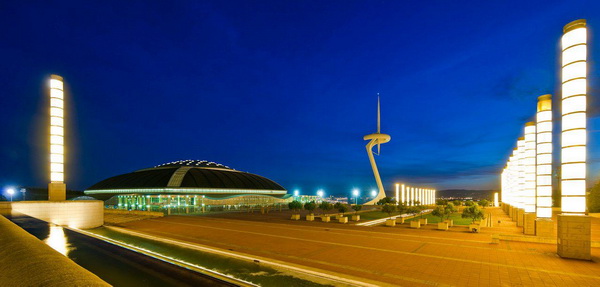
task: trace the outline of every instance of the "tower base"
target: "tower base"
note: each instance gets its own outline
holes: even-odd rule
[[[524,223],[524,209],[520,208],[518,208],[516,212],[517,220],[517,226],[519,227],[523,227]]]
[[[52,182],[48,184],[48,191],[49,201],[65,201],[66,199],[66,184],[64,183],[60,183]]]
[[[528,213],[524,213],[523,225],[524,229],[523,231],[525,235],[535,235],[536,229],[536,214],[533,212],[526,212]]]
[[[554,223],[551,219],[547,218],[540,218],[536,219],[536,236],[543,237],[554,237]]]
[[[560,257],[567,258],[587,260],[591,260],[591,219],[589,216],[581,215],[558,215],[557,220],[557,252]]]

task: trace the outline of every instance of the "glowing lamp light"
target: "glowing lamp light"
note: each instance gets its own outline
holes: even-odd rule
[[[64,182],[64,101],[63,78],[56,75],[51,75],[49,84],[50,88],[50,127],[49,131],[50,141],[50,181],[60,183]]]
[[[355,189],[352,190],[352,193],[354,197],[358,197],[360,193],[360,192],[359,190],[355,188]]]
[[[587,100],[587,29],[585,20],[578,20],[567,24],[564,28],[561,41],[562,51],[562,104],[561,163],[561,181],[562,199],[561,208],[563,213],[578,214],[584,215],[586,208],[586,153],[587,135],[586,126],[587,116],[586,112]]]
[[[299,190],[294,190],[294,196],[297,196],[295,197],[299,196]]]
[[[322,198],[323,196],[324,198],[324,191],[321,189],[317,191],[317,195]]]
[[[371,192],[371,196],[374,197],[378,194],[377,193],[376,190],[372,190]]]

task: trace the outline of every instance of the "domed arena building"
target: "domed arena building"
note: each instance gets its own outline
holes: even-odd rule
[[[223,165],[212,162],[192,160],[183,160],[163,164],[150,168],[143,169],[105,179],[93,185],[84,191],[85,194],[105,201],[107,206],[113,206],[120,209],[135,210],[161,211],[169,213],[191,213],[237,209],[253,208],[257,206],[274,206],[286,204],[292,200],[292,196],[282,186],[267,178],[254,174],[238,171]]]

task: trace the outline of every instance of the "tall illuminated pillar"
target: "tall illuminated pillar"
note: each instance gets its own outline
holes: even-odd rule
[[[524,203],[524,215],[523,232],[527,235],[535,235],[536,204],[536,122],[529,122],[525,124],[524,132],[525,144],[525,156],[524,160],[525,176],[525,183],[523,195]]]
[[[401,187],[401,200],[402,204],[405,204],[406,200],[406,195],[405,193],[406,189],[405,184],[402,184]]]
[[[396,183],[395,186],[395,193],[396,199],[395,197],[396,203],[397,206],[400,202],[400,198],[399,193],[400,188],[398,183]]]
[[[561,41],[562,53],[562,103],[561,166],[561,210],[562,214],[558,216],[557,228],[558,240],[558,255],[564,257],[591,260],[591,222],[589,217],[585,215],[586,211],[586,152],[587,136],[586,127],[587,117],[586,113],[587,99],[587,31],[586,22],[583,18],[567,24],[564,28]]]
[[[524,198],[526,182],[525,175],[525,142],[524,137],[520,137],[517,142],[518,160],[518,185],[516,205],[517,209],[516,215],[517,217],[517,226],[522,228],[523,224],[525,206],[525,200]]]
[[[49,159],[50,165],[50,182],[48,186],[49,201],[62,201],[66,200],[66,186],[64,182],[64,156],[65,152],[64,145],[64,87],[63,78],[57,75],[51,75],[49,83],[50,111],[49,141],[50,145],[49,147],[50,153]]]
[[[537,144],[537,167],[536,206],[536,235],[542,237],[554,237],[554,223],[552,220],[552,154],[553,147],[552,142],[552,132],[553,128],[552,119],[552,96],[548,94],[538,97],[537,113],[536,118]]]
[[[499,205],[499,201],[498,196],[499,198],[499,194],[500,193],[496,192],[494,194],[494,207],[498,207]]]

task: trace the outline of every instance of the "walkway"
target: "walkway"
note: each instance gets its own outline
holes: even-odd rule
[[[502,240],[499,244],[490,244],[491,234],[495,228],[484,228],[481,234],[467,233],[465,227],[457,228],[447,232],[430,229],[409,229],[406,224],[396,227],[365,227],[330,223],[283,220],[272,213],[272,220],[249,220],[250,214],[239,214],[228,218],[176,216],[127,223],[120,225],[131,230],[171,239],[214,247],[315,268],[336,274],[365,278],[387,284],[406,286],[521,286],[545,285],[552,286],[600,286],[600,248],[592,248],[593,262],[561,259],[556,254],[556,245]],[[501,218],[499,228],[511,233],[519,230]]]

